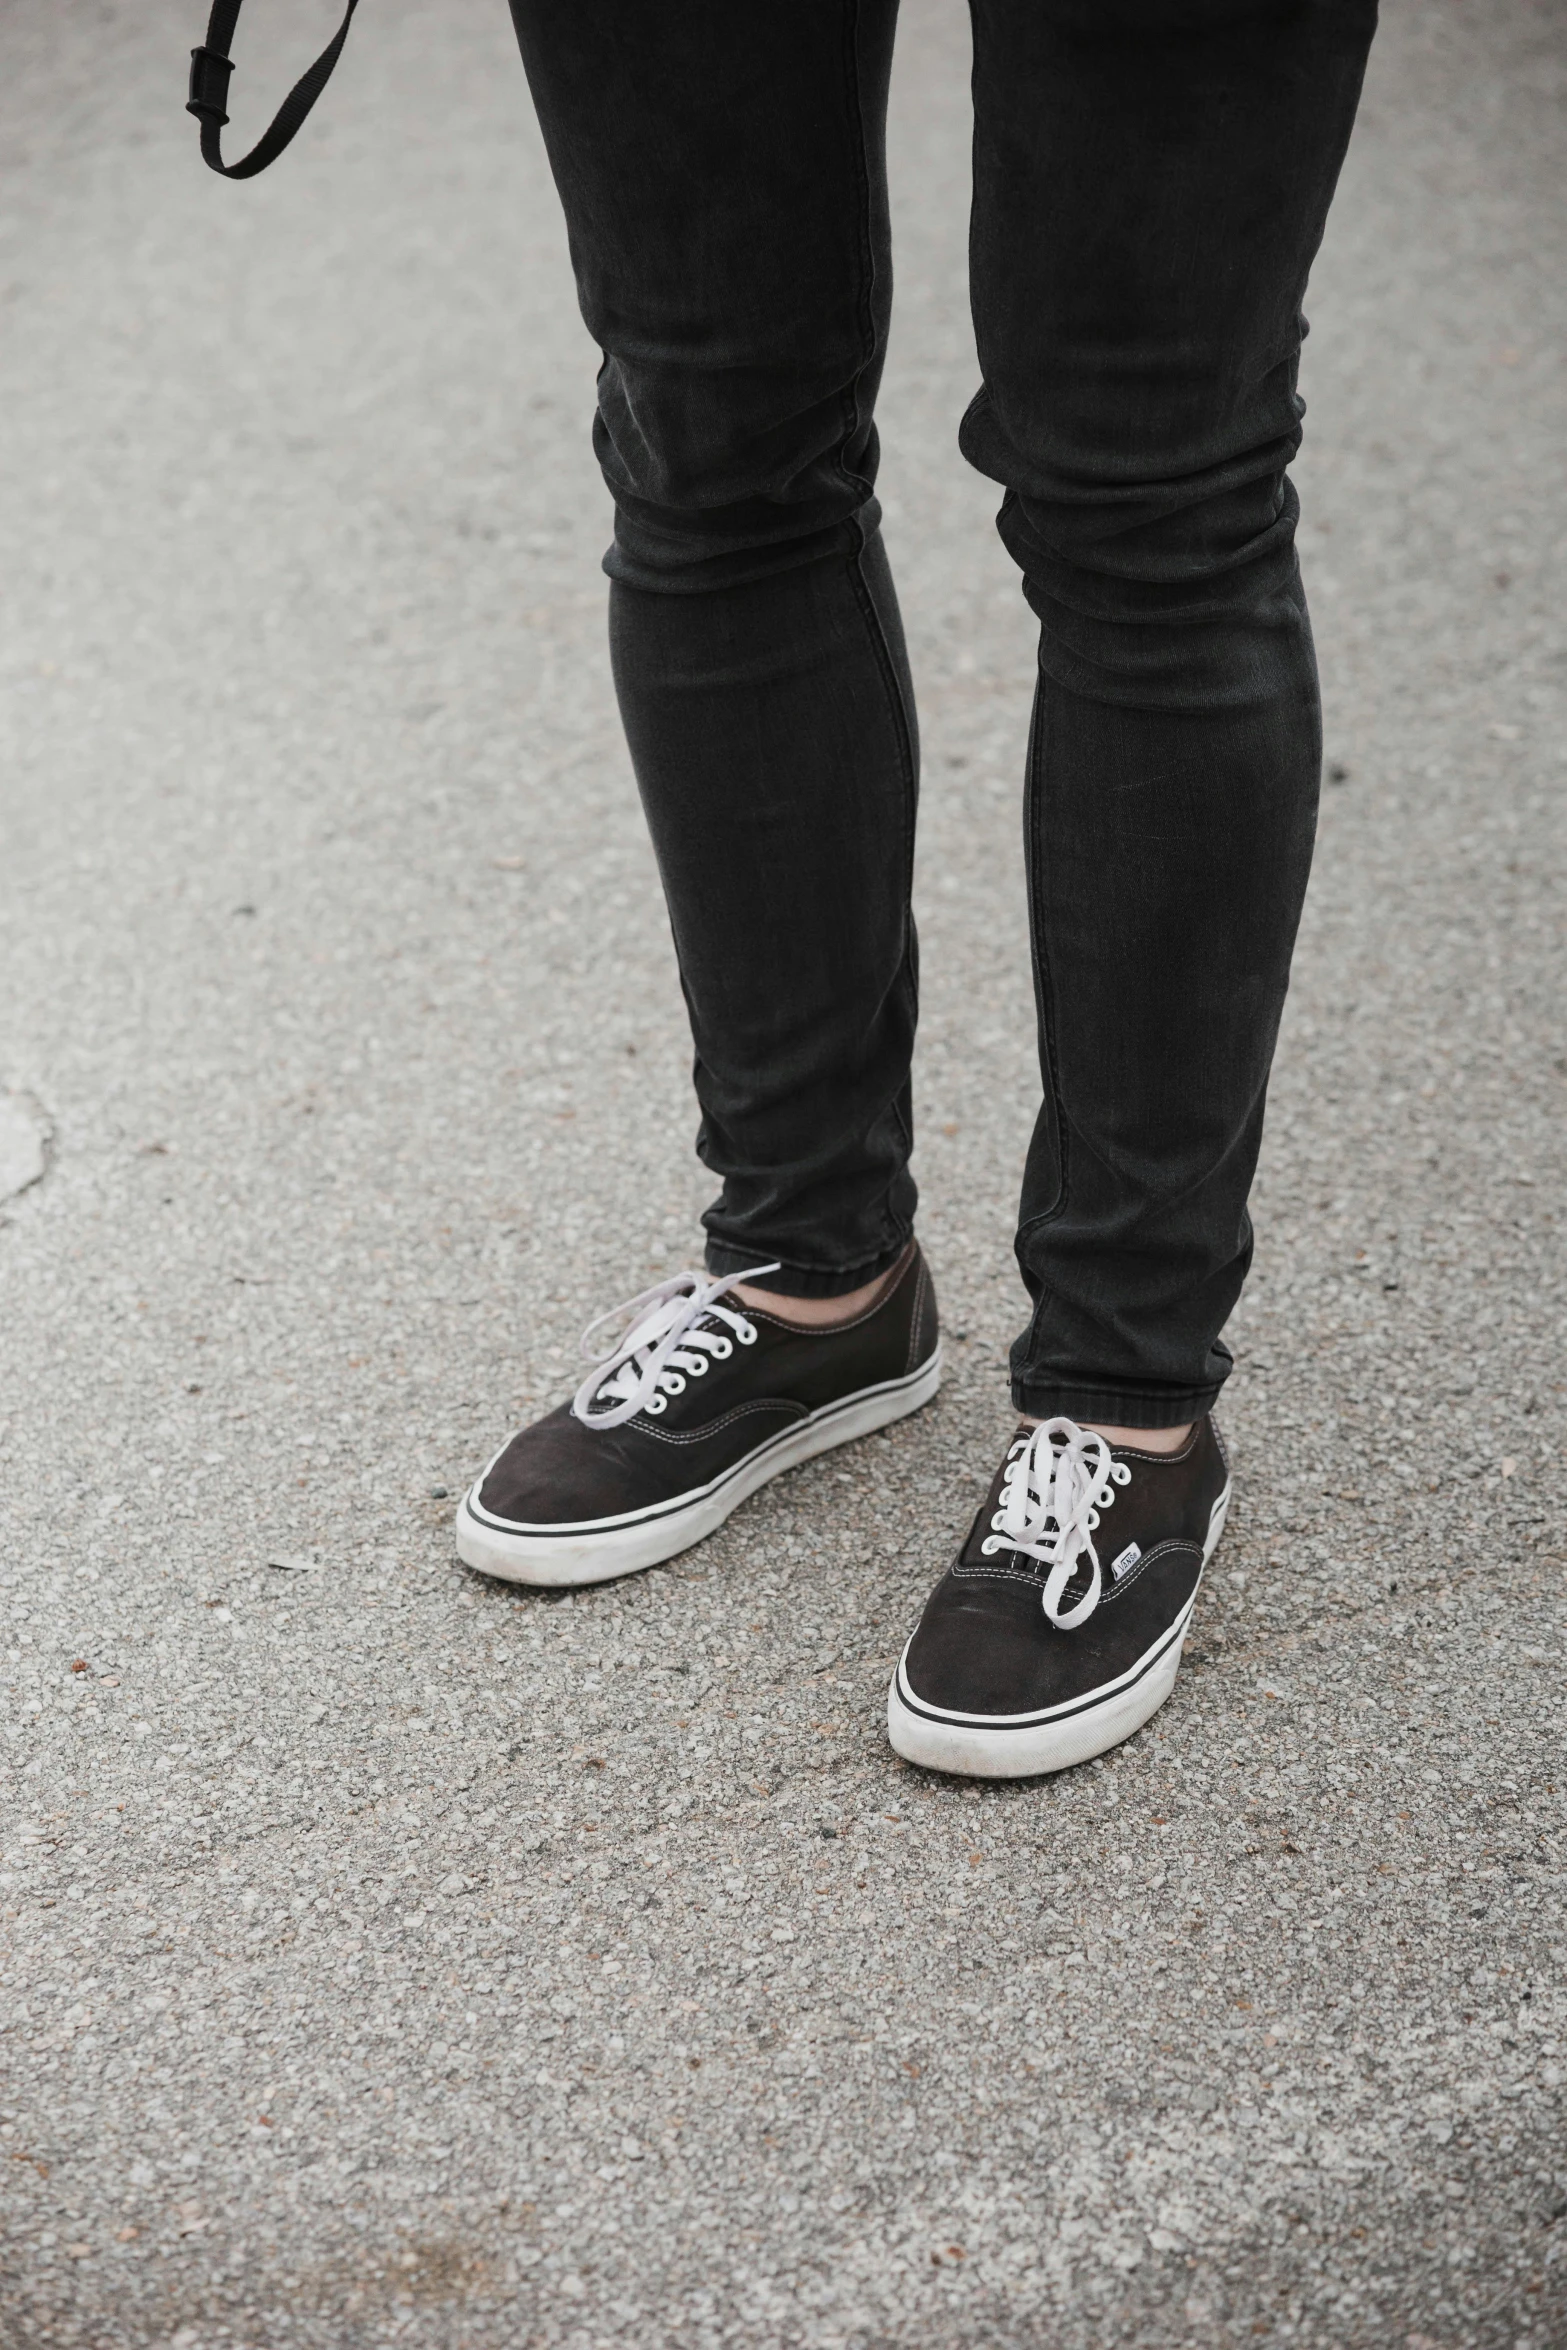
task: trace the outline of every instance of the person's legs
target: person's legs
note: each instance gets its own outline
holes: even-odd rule
[[[474,1567],[529,1583],[586,1584],[659,1562],[711,1532],[746,1494],[783,1469],[915,1411],[937,1391],[941,1367],[933,1289],[911,1231],[909,1063],[915,1022],[914,938],[909,909],[916,775],[914,717],[897,609],[877,527],[872,404],[885,342],[890,286],[882,138],[895,0],[696,0],[628,7],[596,0],[512,0],[518,33],[564,205],[585,317],[603,348],[595,442],[616,503],[610,638],[626,731],[662,870],[696,1045],[702,1153],[724,1182],[707,1222],[709,1278],[684,1273],[632,1302],[625,1330],[572,1400],[524,1429],[498,1452],[459,1510],[458,1551]]]
[[[852,1293],[897,1262],[912,1232],[910,1061],[915,1023],[915,941],[909,909],[917,759],[912,693],[873,489],[878,454],[872,416],[891,302],[883,134],[896,0],[822,0],[784,10],[760,0],[692,0],[630,9],[602,0],[511,0],[520,43],[567,216],[583,314],[604,352],[594,437],[617,508],[610,571],[613,668],[629,743],[661,868],[696,1047],[701,1154],[724,1184],[707,1217],[709,1270],[731,1274],[776,1259],[767,1289],[808,1298]]]
[[[1284,470],[1299,444],[1300,304],[1354,116],[1375,0],[975,0],[975,169],[971,275],[983,386],[962,424],[964,453],[1007,489],[999,524],[1041,623],[1038,693],[1028,764],[1026,836],[1044,1097],[1024,1180],[1018,1255],[1035,1311],[1012,1356],[1014,1401],[1022,1412],[1153,1428],[1195,1421],[1213,1402],[1230,1364],[1218,1335],[1239,1293],[1252,1248],[1245,1204],[1260,1140],[1264,1095],[1312,847],[1320,754],[1316,666],[1293,544],[1297,502]]]
[[[1294,549],[1295,497],[1284,472],[1299,443],[1300,303],[1352,122],[1375,16],[1374,0],[975,0],[975,182],[971,278],[983,384],[963,423],[964,452],[1007,489],[999,524],[1042,626],[1024,822],[1044,1098],[1027,1164],[1017,1252],[1035,1312],[1012,1354],[1013,1400],[1026,1416],[957,1561],[933,1594],[889,1690],[889,1737],[909,1760],[959,1772],[1012,1777],[1084,1761],[1132,1734],[1170,1694],[1199,1581],[1229,1505],[1228,1460],[1208,1411],[1230,1365],[1219,1337],[1250,1261],[1246,1201],[1313,838],[1320,748],[1316,670]]]

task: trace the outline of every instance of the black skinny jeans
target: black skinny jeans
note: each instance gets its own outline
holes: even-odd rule
[[[1210,1405],[1231,1363],[1219,1337],[1250,1263],[1249,1187],[1314,832],[1321,732],[1314,655],[1293,543],[1301,302],[1355,111],[1376,0],[973,0],[975,129],[970,285],[983,383],[960,426],[964,455],[1005,489],[999,525],[1042,629],[1024,823],[1043,1096],[1024,1176],[1017,1253],[1034,1311],[1011,1359],[1019,1408],[1147,1426],[1180,1424]],[[705,1220],[714,1271],[781,1260],[766,1285],[799,1296],[845,1293],[893,1262],[912,1230],[910,1061],[916,1021],[916,945],[909,905],[918,767],[913,692],[877,508],[874,409],[892,297],[883,133],[896,0],[512,0],[513,16],[567,219],[584,318],[602,348],[595,445],[616,504],[610,623],[618,695],[665,888],[695,1042],[701,1154],[723,1185]]]

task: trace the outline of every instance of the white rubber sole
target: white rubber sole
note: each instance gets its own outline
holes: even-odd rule
[[[1172,1692],[1203,1573],[1222,1533],[1232,1490],[1228,1481],[1213,1507],[1197,1585],[1180,1617],[1139,1661],[1115,1682],[1057,1709],[1015,1716],[974,1716],[932,1706],[916,1698],[906,1679],[907,1645],[888,1692],[887,1733],[896,1754],[921,1767],[953,1775],[1001,1779],[1021,1778],[1060,1771],[1089,1760],[1124,1742],[1153,1717]]]
[[[456,1519],[456,1546],[463,1563],[493,1577],[548,1588],[576,1587],[610,1580],[656,1565],[692,1547],[717,1529],[740,1503],[774,1477],[822,1453],[873,1432],[915,1412],[934,1397],[942,1380],[940,1348],[913,1373],[854,1393],[792,1425],[709,1484],[648,1511],[565,1526],[527,1526],[493,1518],[479,1504],[482,1476],[464,1499]]]

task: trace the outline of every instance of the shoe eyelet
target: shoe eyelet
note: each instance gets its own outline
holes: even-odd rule
[[[695,1376],[704,1376],[709,1366],[707,1359],[703,1357],[694,1357],[690,1367],[690,1375]]]
[[[757,1335],[756,1329],[747,1322],[737,1334],[741,1344],[750,1345],[755,1343]]]
[[[733,1351],[732,1342],[726,1338],[716,1340],[711,1350],[714,1358],[721,1361],[727,1360]]]
[[[686,1381],[680,1373],[668,1372],[664,1378],[664,1394],[677,1396],[685,1391]]]
[[[661,1414],[667,1407],[667,1399],[662,1395],[656,1395],[648,1400],[644,1408],[649,1415]]]

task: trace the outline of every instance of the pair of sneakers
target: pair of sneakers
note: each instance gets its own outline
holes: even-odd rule
[[[711,1533],[745,1497],[783,1470],[914,1412],[938,1391],[942,1362],[933,1283],[914,1242],[862,1312],[826,1328],[801,1327],[736,1296],[736,1286],[774,1268],[718,1279],[682,1272],[617,1310],[623,1333],[568,1403],[522,1430],[501,1449],[460,1506],[456,1546],[465,1563],[495,1577],[557,1589],[609,1580],[665,1561]],[[1226,1454],[1214,1422],[1205,1416],[1174,1454],[1115,1445],[1063,1418],[1018,1428],[968,1535],[905,1647],[888,1692],[888,1734],[895,1751],[915,1764],[960,1775],[1010,1779],[1087,1761],[1132,1735],[1170,1695],[1203,1569],[1221,1533],[1230,1491]]]

